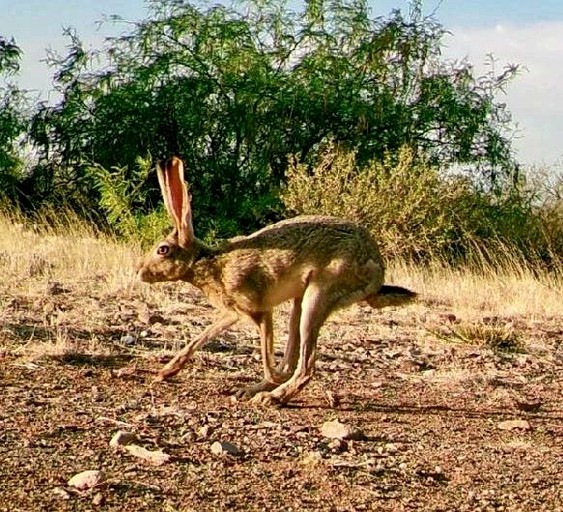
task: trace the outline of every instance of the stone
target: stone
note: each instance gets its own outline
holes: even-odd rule
[[[337,419],[335,420],[325,422],[320,429],[323,436],[331,439],[350,440],[360,440],[365,439],[365,436],[359,428],[346,424],[342,423]]]
[[[496,426],[500,429],[505,430],[530,430],[532,425],[526,420],[507,420],[500,423]]]
[[[211,452],[216,455],[221,455],[228,454],[236,456],[242,454],[242,451],[235,445],[229,442],[225,441],[215,441],[211,446]]]
[[[71,496],[68,491],[61,487],[56,487],[52,489],[52,493],[56,496],[62,499],[67,500],[71,498]]]
[[[131,335],[128,334],[121,337],[121,342],[125,344],[126,345],[131,345],[135,344],[136,340],[132,335]]]
[[[145,448],[135,444],[129,444],[124,446],[124,448],[127,452],[136,457],[144,460],[148,462],[153,465],[158,466],[162,465],[170,461],[170,455],[162,451],[163,450],[152,451],[145,449]]]
[[[118,448],[116,447],[124,446],[137,443],[139,440],[137,436],[133,433],[125,431],[118,431],[112,438],[109,443],[111,447]]]
[[[199,428],[197,433],[200,439],[207,440],[210,436],[212,432],[212,427],[208,425],[204,425],[200,429]]]
[[[105,499],[102,493],[100,492],[99,492],[95,494],[92,500],[92,504],[95,506],[100,506],[104,504]]]
[[[95,487],[101,483],[103,478],[101,471],[97,470],[88,470],[76,474],[68,480],[67,484],[71,487],[73,487],[79,490],[87,490]]]

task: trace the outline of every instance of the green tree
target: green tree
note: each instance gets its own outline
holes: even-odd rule
[[[38,109],[31,135],[41,154],[39,169],[47,184],[61,179],[75,187],[72,195],[92,201],[92,174],[87,172],[93,162],[105,169],[132,169],[123,179],[131,179],[137,156],[167,157],[176,153],[187,162],[188,179],[192,182],[197,226],[229,234],[240,229],[249,229],[277,215],[279,186],[284,182],[288,155],[297,155],[302,162],[313,162],[323,142],[329,138],[354,150],[359,162],[377,161],[407,145],[435,166],[467,165],[491,186],[513,177],[514,168],[509,139],[510,115],[496,97],[516,71],[515,67],[477,77],[468,62],[448,63],[440,55],[444,29],[434,18],[423,16],[420,1],[415,0],[408,15],[395,10],[387,18],[372,18],[365,0],[309,0],[297,11],[281,0],[245,0],[235,7],[219,6],[208,7],[175,0],[151,0],[149,18],[135,24],[127,35],[109,39],[103,48],[88,54],[77,35],[68,30],[69,46],[66,56],[51,56],[56,87],[62,98],[58,104]],[[138,192],[148,197],[143,203],[149,210],[160,200],[153,176]]]
[[[10,78],[18,72],[21,56],[21,50],[13,39],[6,39],[0,35],[0,197],[7,197],[14,199],[17,194],[18,183],[21,179],[22,164],[19,147],[27,127],[24,111],[24,93],[11,82]]]

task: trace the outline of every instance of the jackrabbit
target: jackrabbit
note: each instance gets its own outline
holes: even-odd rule
[[[162,381],[177,374],[196,350],[243,317],[249,318],[259,327],[264,380],[243,390],[241,394],[260,404],[287,403],[307,384],[314,372],[317,339],[321,326],[333,311],[363,300],[375,308],[405,304],[414,299],[416,293],[401,287],[383,285],[384,267],[378,247],[366,229],[348,221],[326,216],[298,216],[266,227],[248,236],[234,238],[216,247],[209,247],[194,236],[190,200],[184,178],[184,168],[181,159],[174,157],[162,166],[157,167],[158,178],[166,208],[176,228],[148,254],[138,266],[138,276],[143,282],[186,281],[201,289],[211,302],[222,311],[221,317],[185,346],[159,373],[155,380]],[[294,302],[289,321],[289,334],[283,359],[275,366],[272,312],[274,307],[290,299]]]

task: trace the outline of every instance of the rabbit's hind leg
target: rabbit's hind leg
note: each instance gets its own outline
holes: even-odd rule
[[[290,315],[288,331],[289,331],[288,341],[286,345],[283,358],[275,368],[273,366],[273,335],[272,333],[271,346],[268,338],[265,343],[261,335],[261,340],[262,346],[271,347],[272,352],[272,356],[268,363],[268,356],[264,357],[264,352],[262,355],[263,359],[264,379],[257,383],[240,389],[234,394],[240,398],[253,398],[257,393],[271,391],[288,380],[294,373],[298,361],[300,340],[299,327],[301,312],[301,303],[302,297],[294,298],[293,306]]]

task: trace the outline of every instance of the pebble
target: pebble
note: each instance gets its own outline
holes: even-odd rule
[[[342,451],[346,449],[346,444],[343,440],[339,439],[333,439],[328,443],[327,447],[332,450],[335,451]]]
[[[135,444],[128,444],[123,447],[127,452],[136,457],[144,460],[156,466],[159,466],[169,462],[171,458],[170,455],[165,453],[161,450],[154,451],[148,450],[143,447],[139,446]]]
[[[333,439],[348,440],[360,440],[365,439],[365,436],[361,430],[357,427],[342,423],[337,419],[335,420],[325,422],[321,427],[321,434],[325,437]]]
[[[506,430],[516,430],[514,429],[523,430],[530,430],[532,425],[526,420],[507,420],[499,423],[497,426],[499,429]]]
[[[104,501],[104,497],[102,493],[100,492],[99,492],[95,494],[92,500],[92,504],[95,506],[99,506],[103,505]]]
[[[61,487],[56,487],[52,489],[52,493],[57,496],[61,498],[66,500],[70,499],[71,496],[68,491],[67,491]]]
[[[205,440],[209,438],[212,432],[212,427],[209,425],[204,425],[199,429],[197,433],[199,438]]]
[[[211,452],[216,455],[221,455],[228,454],[236,456],[237,455],[241,455],[242,451],[235,445],[229,442],[225,441],[215,441],[211,446]]]
[[[90,489],[98,485],[102,480],[102,472],[98,470],[88,470],[76,474],[68,480],[67,484],[71,487],[73,487],[79,490],[85,490]]]
[[[125,431],[118,431],[112,438],[109,443],[111,447],[115,447],[124,446],[131,444],[137,443],[139,440],[137,436],[133,433]]]
[[[125,335],[121,337],[121,342],[127,345],[131,345],[135,343],[135,341],[136,341],[134,337],[130,335]]]

